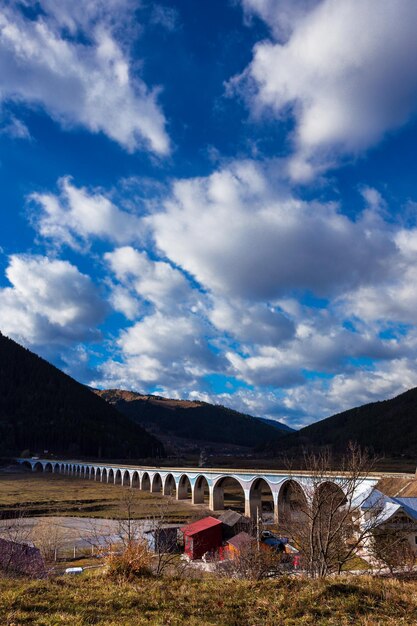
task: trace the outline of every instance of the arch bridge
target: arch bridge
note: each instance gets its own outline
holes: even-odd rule
[[[259,512],[266,513],[277,522],[286,511],[295,511],[300,499],[312,497],[312,488],[330,488],[330,491],[339,490],[343,500],[343,493],[346,483],[346,477],[331,472],[317,486],[317,479],[305,472],[291,473],[280,471],[268,471],[204,468],[164,468],[90,462],[75,460],[26,459],[20,458],[16,460],[34,472],[55,473],[148,491],[174,497],[178,500],[188,499],[194,504],[206,504],[211,511],[223,510],[226,502],[231,509],[240,501],[245,514],[250,517],[255,517]],[[358,486],[356,497],[370,491],[377,483],[382,475],[373,475],[362,480]]]

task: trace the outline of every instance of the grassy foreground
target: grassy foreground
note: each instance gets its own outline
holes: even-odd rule
[[[143,625],[166,626],[301,626],[347,625],[382,626],[413,625],[417,623],[417,583],[375,579],[364,577],[326,581],[308,581],[300,579],[256,582],[219,579],[140,579],[137,583],[113,582],[103,575],[92,574],[74,579],[62,578],[46,581],[0,579],[0,625],[7,626],[35,625],[40,626],[82,626],[92,624],[107,626],[139,626]]]
[[[70,515],[80,517],[101,517],[112,518],[123,517],[125,513],[121,500],[124,489],[120,486],[64,476],[56,474],[18,473],[0,472],[0,517],[11,515],[19,509],[25,511],[25,515]],[[150,517],[157,514],[162,506],[166,506],[167,498],[159,494],[136,490],[132,516],[140,519]],[[173,521],[183,521],[196,515],[196,508],[187,501],[177,501],[170,499],[169,515]]]

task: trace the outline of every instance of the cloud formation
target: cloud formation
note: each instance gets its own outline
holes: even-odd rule
[[[15,255],[10,256],[6,274],[11,286],[0,289],[0,328],[2,332],[27,345],[62,345],[85,340],[94,340],[100,337],[97,327],[103,320],[106,311],[106,307],[91,279],[67,261],[51,260],[46,257],[35,255]]]
[[[122,244],[140,240],[141,236],[141,221],[138,217],[120,209],[106,196],[99,192],[91,192],[83,188],[76,188],[67,176],[58,181],[60,191],[58,195],[50,193],[35,193],[30,196],[36,207],[36,211],[32,211],[32,221],[39,234],[56,246],[67,245],[75,249],[80,249],[86,246],[94,238],[110,240],[118,244]]]
[[[134,72],[127,53],[115,38],[115,26],[109,23],[110,5],[105,9],[106,3],[97,1],[82,4],[83,8],[72,10],[78,3],[71,3],[71,13],[68,2],[58,3],[42,1],[43,12],[33,19],[26,18],[13,3],[5,7],[0,16],[0,92],[2,102],[13,102],[42,108],[63,127],[83,127],[94,133],[103,133],[131,153],[141,147],[160,155],[166,155],[169,151],[169,141],[165,128],[165,119],[157,102],[157,90],[148,88],[142,79]],[[119,5],[126,9],[127,2],[112,0],[111,6]],[[65,27],[73,32],[73,37],[65,36]],[[118,13],[113,12],[113,23]]]
[[[417,20],[417,6],[414,0],[325,0],[319,2],[270,2],[266,0],[242,0],[245,7],[257,12],[269,25],[278,40],[282,29],[289,33],[288,40],[262,41],[255,46],[253,60],[243,77],[255,83],[255,91],[249,90],[250,105],[255,112],[268,111],[279,119],[291,115],[295,120],[294,143],[295,153],[290,161],[290,176],[303,180],[311,178],[317,170],[333,165],[338,156],[357,154],[377,144],[387,132],[394,130],[410,120],[417,110],[417,45],[414,26]]]
[[[272,299],[292,291],[301,292],[308,290],[322,296],[342,291],[352,286],[377,280],[389,273],[390,259],[395,250],[387,228],[368,225],[369,213],[353,221],[339,211],[335,204],[309,203],[301,201],[286,191],[272,189],[266,172],[252,162],[237,162],[206,177],[179,181],[175,184],[172,197],[166,204],[164,210],[148,218],[159,250],[175,263],[195,277],[206,289],[247,299]]]

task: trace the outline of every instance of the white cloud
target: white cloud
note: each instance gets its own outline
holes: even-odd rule
[[[190,285],[182,273],[166,262],[151,260],[145,252],[141,252],[129,246],[125,246],[105,254],[105,259],[118,280],[129,287],[131,291],[144,300],[150,302],[160,309],[172,312],[174,308],[186,305],[190,306],[191,302],[194,298]]]
[[[41,256],[27,255],[11,255],[6,271],[6,275],[11,285],[0,290],[0,328],[3,333],[27,344],[63,344],[100,337],[96,326],[103,320],[106,308],[90,278],[82,273],[73,265],[67,261],[53,260]]]
[[[295,329],[292,321],[280,311],[264,304],[255,304],[237,300],[227,300],[216,298],[213,302],[213,307],[208,313],[210,321],[219,330],[227,333],[244,343],[250,343],[272,345],[280,343],[292,337]]]
[[[255,112],[267,109],[279,118],[292,114],[297,122],[294,134],[295,153],[290,166],[290,175],[299,179],[312,177],[316,169],[331,165],[336,156],[346,154],[356,154],[378,143],[387,132],[399,127],[410,119],[417,109],[417,41],[415,35],[415,24],[417,20],[417,4],[411,0],[323,0],[319,3],[272,3],[265,0],[243,0],[244,5],[256,10],[267,21],[278,37],[287,8],[293,5],[303,9],[301,17],[297,10],[297,20],[290,19],[292,31],[286,42],[261,41],[255,48],[253,61],[244,75],[256,84],[256,93],[251,89],[251,105]]]
[[[210,329],[204,321],[196,315],[180,316],[168,316],[157,312],[146,317],[121,333],[117,343],[120,351],[120,359],[110,359],[101,366],[101,376],[100,385],[129,387],[135,389],[139,389],[147,385],[171,387],[187,386],[191,389],[199,385],[199,379],[209,372],[218,368],[222,362],[221,358],[215,356],[208,346],[207,337],[210,333]]]
[[[355,222],[341,213],[336,205],[302,202],[281,189],[273,189],[268,181],[274,175],[249,162],[237,162],[207,177],[175,182],[172,198],[165,205],[165,209],[145,219],[152,229],[159,250],[173,262],[191,274],[206,288],[218,294],[250,299],[269,299],[296,291],[309,290],[321,296],[343,291],[352,286],[377,281],[389,274],[391,258],[395,249],[389,230],[381,220],[371,218],[369,211]]]
[[[413,358],[400,358],[380,363],[374,367],[336,375],[330,380],[319,380],[287,390],[281,405],[281,415],[305,415],[293,424],[300,427],[317,420],[363,404],[387,399],[395,396],[417,385],[417,361]]]
[[[17,8],[5,7],[0,16],[0,92],[2,101],[13,101],[43,108],[64,127],[81,126],[94,133],[103,133],[131,152],[143,147],[163,156],[169,152],[169,141],[165,129],[165,119],[157,103],[157,90],[150,90],[139,77],[133,75],[130,60],[115,38],[107,21],[99,18],[103,15],[104,2],[83,3],[83,10],[69,12],[67,1],[59,8],[56,3],[44,2],[43,7],[48,13],[33,20],[24,17]],[[63,27],[81,30],[84,39],[69,38],[64,35]]]
[[[14,139],[19,139],[30,140],[31,136],[29,130],[24,122],[12,115],[8,118],[0,128],[0,134],[9,136]]]
[[[34,225],[42,237],[50,240],[55,245],[65,244],[75,248],[80,248],[88,244],[89,240],[95,237],[112,241],[118,244],[122,244],[140,240],[142,228],[141,221],[139,217],[122,210],[115,206],[108,197],[99,192],[90,192],[83,188],[78,188],[73,185],[68,177],[59,180],[60,191],[59,195],[48,193],[34,193],[29,197],[36,203],[36,211],[31,212]]]
[[[270,27],[277,39],[285,39],[290,35],[298,21],[304,17],[305,13],[319,3],[321,0],[241,0],[244,11],[247,18],[256,15],[266,22]]]

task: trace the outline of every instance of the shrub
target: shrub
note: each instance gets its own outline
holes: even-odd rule
[[[139,577],[143,577],[152,575],[152,555],[146,543],[142,541],[131,541],[121,552],[111,551],[107,559],[107,573],[112,578],[123,578],[129,580]]]

